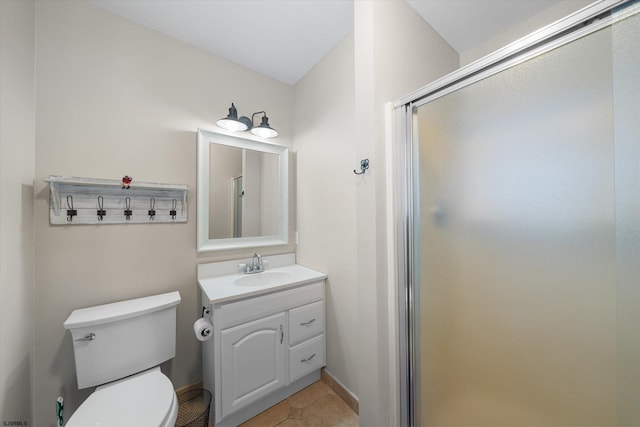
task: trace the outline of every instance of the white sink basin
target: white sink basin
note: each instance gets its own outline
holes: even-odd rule
[[[231,301],[257,295],[265,294],[276,291],[326,279],[325,274],[297,264],[276,265],[261,273],[249,274],[237,273],[237,265],[241,260],[235,261],[224,261],[219,263],[201,264],[199,270],[198,284],[210,302],[214,304]],[[284,261],[280,258],[290,257],[294,260],[292,256],[288,254],[276,255],[272,257],[272,265]],[[233,274],[212,274],[222,269],[232,270]]]
[[[235,280],[234,283],[238,286],[267,286],[279,283],[287,280],[292,278],[292,274],[288,272],[276,271],[264,271],[264,272],[246,275]]]

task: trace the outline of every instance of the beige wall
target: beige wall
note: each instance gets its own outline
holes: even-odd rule
[[[385,134],[385,103],[392,101],[428,83],[458,67],[458,55],[406,2],[388,1],[357,1],[355,5],[355,114],[356,134],[354,166],[363,158],[370,158],[371,168],[363,177],[353,177],[356,188],[357,256],[358,337],[357,346],[359,354],[358,386],[360,401],[360,425],[396,425],[395,414],[392,378],[396,367],[390,357],[389,347],[394,342],[395,328],[389,326],[389,293],[393,284],[387,280],[388,267],[387,252],[388,246],[386,230],[387,225],[386,170],[388,161]]]
[[[258,236],[262,235],[260,227],[260,213],[261,197],[260,184],[262,176],[261,153],[253,150],[243,150],[243,189],[246,193],[243,197],[242,222],[242,236]]]
[[[533,16],[521,23],[474,48],[460,53],[460,60],[461,66],[466,65],[507,45],[535,31],[560,19],[592,3],[594,0],[564,0],[556,4]]]
[[[235,200],[235,189],[234,180],[238,177],[242,175],[242,149],[237,147],[232,147],[219,144],[211,144],[209,157],[210,171],[209,212],[209,238],[228,238],[233,237],[234,232]]]
[[[299,243],[297,250],[297,259],[299,263],[315,268],[328,274],[326,297],[327,369],[348,389],[355,394],[359,394],[357,379],[361,354],[358,348],[357,311],[358,306],[356,260],[357,253],[356,194],[356,178],[352,171],[356,165],[355,147],[354,98],[354,53],[353,34],[350,34],[302,79],[295,85],[295,105],[300,107],[296,109],[294,146],[297,158],[298,225]]]
[[[360,399],[360,425],[378,425],[395,424],[391,419],[389,373],[396,368],[390,366],[387,309],[389,284],[386,279],[386,229],[384,104],[457,68],[458,56],[405,2],[383,1],[360,1],[355,3],[355,32],[346,38],[296,85],[296,105],[305,107],[297,109],[295,140],[298,168],[298,228],[299,232],[298,261],[328,273],[327,312],[327,369]],[[370,158],[371,166],[364,176],[353,175],[362,158]]]
[[[386,279],[386,229],[384,105],[456,68],[459,56],[405,2],[387,1],[357,1],[355,5],[355,32],[346,38],[296,85],[295,149],[297,156],[298,228],[299,232],[298,261],[326,272],[328,276],[327,299],[327,369],[360,399],[360,425],[393,425],[389,375],[395,367],[390,366],[387,309],[389,284]],[[363,158],[371,159],[371,167],[363,176],[353,175]]]
[[[37,106],[35,169],[35,193],[36,268],[35,272],[36,316],[34,378],[36,426],[52,425],[54,401],[59,394],[65,397],[69,416],[90,391],[77,391],[71,340],[61,324],[74,308],[177,290],[181,292],[182,302],[178,308],[177,357],[162,366],[177,388],[201,380],[200,344],[193,338],[191,326],[198,314],[199,302],[196,281],[196,263],[251,256],[250,250],[196,255],[196,128],[215,130],[215,120],[225,115],[232,100],[243,113],[265,110],[280,133],[276,143],[291,146],[293,88],[79,1],[43,1],[36,4]],[[190,185],[188,224],[82,226],[50,226],[48,216],[48,189],[42,180],[51,174],[118,179],[128,173],[136,180]],[[286,251],[283,247],[261,251],[266,254]]]
[[[0,111],[0,245],[0,422],[26,422],[32,424],[31,399],[33,328],[33,265],[34,259],[33,226],[33,182],[34,178],[35,122],[34,40],[35,14],[33,1],[2,0],[0,4]]]

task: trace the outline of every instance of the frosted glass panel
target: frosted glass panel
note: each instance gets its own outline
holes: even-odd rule
[[[617,379],[618,350],[617,273],[627,267],[629,288],[635,287],[635,315],[629,306],[627,356],[629,372],[638,375],[638,252],[637,239],[627,258],[636,260],[633,268],[616,259],[617,248],[616,207],[622,203],[615,190],[636,191],[627,198],[636,236],[638,229],[638,84],[635,88],[635,126],[626,126],[637,133],[630,138],[629,180],[617,185],[616,161],[627,154],[617,152],[614,140],[615,111],[623,101],[614,97],[614,92],[630,92],[613,84],[615,74],[628,67],[628,53],[612,54],[612,31],[609,27],[419,107],[414,113],[419,162],[419,267],[417,353],[419,426],[615,426],[618,422],[618,392],[625,393],[638,412],[638,380],[623,390]],[[638,59],[637,38],[628,47]]]
[[[617,293],[618,299],[617,314],[618,396],[618,426],[640,426],[640,245],[640,48],[640,15],[636,14],[620,21],[613,28],[613,65],[615,158],[616,164],[616,220],[617,242]]]

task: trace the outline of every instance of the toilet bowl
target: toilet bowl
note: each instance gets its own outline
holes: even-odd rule
[[[98,387],[76,411],[66,424],[67,427],[103,427],[110,426],[114,427],[133,426],[174,427],[178,412],[178,402],[171,381],[159,371],[161,370],[157,367],[152,369],[112,383]]]
[[[78,388],[97,387],[72,415],[67,423],[66,427],[157,427],[174,426],[178,412],[178,401],[171,380],[160,371],[159,364],[175,356],[175,341],[176,307],[180,300],[179,292],[165,294],[75,310],[64,323],[65,328],[71,331],[73,342]]]

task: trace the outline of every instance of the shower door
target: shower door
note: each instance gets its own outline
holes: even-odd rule
[[[413,181],[414,237],[411,336],[413,423],[424,426],[640,426],[640,112],[640,15],[636,3],[612,14],[609,25],[579,35],[468,84],[434,93],[410,104],[414,164]]]

